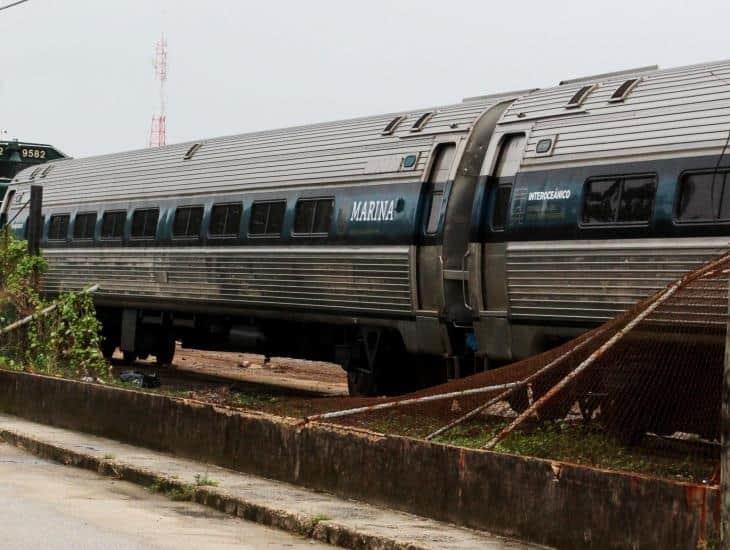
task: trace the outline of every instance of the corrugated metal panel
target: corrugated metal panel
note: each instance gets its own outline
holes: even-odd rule
[[[434,142],[434,134],[467,132],[482,113],[491,106],[506,98],[495,98],[409,112],[406,119],[392,135],[384,136],[380,132],[395,115],[391,114],[204,140],[203,145],[189,161],[182,158],[195,142],[60,162],[44,181],[44,206],[130,198],[193,194],[327,184],[343,182],[354,183],[375,181],[418,181],[428,161],[428,155]],[[416,170],[368,173],[373,159],[409,154],[420,154]],[[422,131],[414,134],[409,129],[418,116],[427,111],[434,111],[433,116]],[[28,181],[29,171],[19,174],[20,183]]]
[[[706,238],[621,240],[602,241],[526,242],[508,243],[506,266],[510,316],[515,319],[542,321],[549,319],[560,319],[599,322],[608,320],[710,259],[730,249],[730,239],[723,237]],[[692,312],[684,312],[691,318]],[[726,309],[728,304],[719,304]]]
[[[409,282],[409,256],[407,247],[364,247],[356,248],[312,247],[260,248],[248,247],[212,248],[185,248],[49,249],[43,251],[50,267],[43,281],[45,291],[52,293],[79,289],[94,282],[100,285],[99,295],[103,298],[128,299],[148,299],[152,309],[156,300],[173,300],[182,305],[213,304],[238,307],[304,309],[311,312],[345,311],[349,314],[368,313],[404,315],[413,312]]]
[[[500,122],[500,128],[506,132],[510,123],[534,120],[523,160],[523,167],[535,167],[561,162],[584,164],[596,159],[611,157],[649,156],[669,151],[686,151],[690,152],[718,150],[723,147],[730,131],[730,61],[636,74],[642,79],[623,102],[609,102],[611,95],[630,75],[623,75],[602,80],[578,111],[565,108],[568,101],[584,83],[575,83],[540,91],[517,100],[508,108]],[[539,157],[534,149],[541,138],[558,134],[552,155]]]

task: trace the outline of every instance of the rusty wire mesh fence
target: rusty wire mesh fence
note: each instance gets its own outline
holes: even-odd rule
[[[730,276],[730,254],[706,264],[611,321],[543,354],[506,366],[398,398],[331,400],[327,405],[328,414],[310,416],[310,420],[337,423],[462,445],[710,484],[718,483],[721,386],[728,317],[728,287]]]

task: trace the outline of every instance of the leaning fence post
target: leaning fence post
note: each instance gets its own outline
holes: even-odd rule
[[[721,507],[720,514],[721,548],[730,548],[730,290],[728,296],[728,318],[726,332],[724,364],[722,386],[721,425],[720,429],[721,437],[720,478],[720,493]]]

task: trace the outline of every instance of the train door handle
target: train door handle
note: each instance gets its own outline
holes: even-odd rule
[[[464,254],[462,258],[462,276],[461,280],[462,286],[462,292],[463,302],[466,309],[473,312],[473,308],[470,306],[469,301],[467,294],[467,286],[468,274],[466,266],[467,264],[467,259],[471,253],[470,247]]]

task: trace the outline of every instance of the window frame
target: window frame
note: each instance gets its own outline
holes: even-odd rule
[[[93,241],[95,237],[96,231],[96,227],[99,220],[98,212],[94,211],[86,211],[82,212],[77,212],[74,217],[74,227],[72,233],[71,239],[74,241]],[[89,216],[94,215],[93,229],[90,237],[84,236],[76,237],[76,230],[78,222],[80,216]]]
[[[579,219],[578,227],[582,229],[604,228],[611,227],[646,227],[650,225],[655,213],[657,192],[658,188],[658,177],[656,172],[650,173],[637,173],[618,175],[606,175],[590,177],[585,180],[581,189],[580,207],[578,221]],[[654,184],[654,192],[648,219],[644,221],[616,221],[592,223],[584,220],[586,204],[586,191],[589,184],[593,182],[606,181],[615,181],[619,183],[619,187],[618,206],[616,212],[616,218],[618,218],[620,211],[621,198],[623,191],[623,183],[628,180],[645,179],[651,178]]]
[[[489,223],[489,228],[492,233],[503,233],[507,229],[510,213],[510,209],[514,184],[514,177],[510,178],[503,178],[511,180],[494,184],[494,199],[491,208]],[[505,206],[504,222],[501,227],[495,225],[495,216],[497,212],[497,198],[501,189],[509,189],[509,192],[507,196],[507,202]]]
[[[143,207],[132,210],[132,214],[129,238],[136,241],[152,240],[156,239],[159,226],[160,216],[160,207]],[[134,218],[139,213],[146,213],[148,212],[156,212],[157,214],[154,230],[154,234],[150,236],[146,235],[134,235]],[[146,228],[146,222],[143,228]]]
[[[48,242],[67,242],[69,239],[69,233],[71,217],[70,213],[57,213],[49,216],[49,223],[48,227],[47,238]],[[54,219],[58,219],[59,218],[66,218],[65,227],[65,234],[61,237],[51,237],[51,232],[53,225],[52,223]]]
[[[680,173],[678,177],[672,209],[672,223],[676,225],[687,226],[706,226],[726,224],[730,224],[730,218],[724,219],[719,217],[722,206],[722,201],[717,205],[718,217],[710,219],[698,220],[682,220],[679,216],[679,211],[683,180],[688,177],[694,175],[711,175],[716,173],[725,177],[723,185],[728,186],[730,183],[730,169],[725,167],[718,170],[711,168],[686,170]],[[723,189],[723,193],[727,190]]]
[[[170,228],[170,233],[173,240],[187,240],[191,241],[196,240],[200,240],[203,236],[204,232],[205,210],[205,206],[200,204],[195,204],[191,205],[183,205],[175,207],[172,222]],[[201,212],[201,218],[199,230],[197,234],[193,235],[183,234],[185,235],[175,235],[175,224],[179,210],[194,210],[199,208]],[[186,233],[189,226],[190,220],[189,218],[186,227]]]
[[[259,239],[262,238],[281,238],[284,232],[284,220],[286,216],[287,200],[285,199],[270,199],[265,200],[253,201],[249,210],[249,215],[246,233],[249,238]],[[280,231],[276,233],[266,231],[263,233],[253,233],[251,230],[253,219],[253,213],[254,207],[266,204],[268,207],[265,226],[265,230],[268,230],[271,211],[271,205],[276,204],[282,204],[284,208],[282,218],[282,223]]]
[[[128,215],[128,211],[120,209],[112,209],[103,211],[101,218],[100,236],[100,240],[109,241],[123,241],[125,233]],[[104,218],[108,215],[113,214],[124,214],[124,219],[122,224],[121,233],[119,236],[104,236],[103,232],[104,222]]]
[[[245,210],[243,202],[230,201],[228,202],[212,203],[210,210],[209,221],[207,231],[207,236],[212,239],[235,239],[241,237],[241,227],[244,217]],[[213,224],[213,219],[216,208],[223,207],[227,208],[237,206],[240,208],[239,218],[236,231],[235,233],[223,233],[217,234],[212,232]],[[227,213],[225,221],[229,220]],[[226,224],[224,222],[224,230]]]
[[[296,200],[294,210],[294,217],[291,234],[294,237],[316,237],[320,238],[329,236],[331,232],[335,209],[335,196],[329,196],[327,197],[301,197]],[[304,202],[315,202],[315,207],[313,213],[309,232],[296,232],[295,229],[296,225],[297,213],[299,205]],[[331,203],[332,214],[327,232],[313,232],[315,225],[319,203],[327,201]]]

